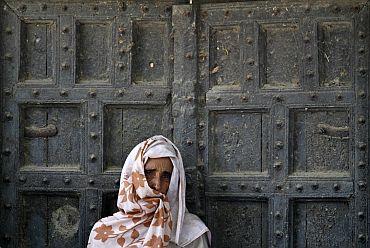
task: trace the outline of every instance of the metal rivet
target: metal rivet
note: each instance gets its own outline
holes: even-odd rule
[[[361,242],[364,242],[366,240],[366,236],[364,234],[360,234],[359,233],[358,238]]]
[[[361,90],[361,92],[360,90],[358,95],[362,98],[364,98],[362,99],[366,98],[366,94],[365,91]]]
[[[333,6],[333,11],[335,12],[339,12],[340,11],[340,7],[336,5]]]
[[[365,217],[365,216],[364,212],[358,212],[358,215],[359,219],[364,219]]]
[[[27,10],[27,6],[25,5],[21,5],[19,8],[19,10],[23,12]]]
[[[66,97],[67,95],[68,97],[68,91],[64,90],[61,90],[60,92],[60,96]]]
[[[305,36],[303,39],[305,43],[308,43],[310,40],[309,36]]]
[[[145,91],[146,98],[147,97],[151,97],[153,95],[152,91]]]
[[[306,74],[307,76],[312,77],[314,76],[314,72],[312,70],[308,70]]]
[[[3,155],[8,156],[11,154],[11,150],[9,148],[5,148],[2,153]]]
[[[205,149],[205,145],[203,141],[199,141],[199,148],[200,150],[204,150]]]
[[[98,136],[97,133],[93,132],[90,132],[90,137],[93,139],[97,139]]]
[[[189,53],[186,53],[185,58],[190,59],[194,58],[193,57],[192,53],[191,52],[187,52]]]
[[[122,97],[124,95],[125,91],[124,89],[119,89],[117,92],[117,96]]]
[[[359,53],[360,54],[364,54],[365,53],[365,49],[366,48],[362,47],[361,48],[360,47],[358,51]]]
[[[280,161],[276,161],[275,163],[274,161],[273,168],[278,169],[280,169],[282,167],[283,163]]]
[[[239,186],[239,188],[243,190],[244,188],[245,190],[246,186],[244,183],[240,183]]]
[[[6,209],[11,209],[12,205],[9,203],[5,203],[4,206]]]
[[[5,33],[9,35],[13,33],[12,28],[8,27],[5,28]]]
[[[359,181],[358,184],[360,190],[365,190],[366,188],[366,183],[362,181]]]
[[[96,119],[97,117],[97,113],[93,112],[92,113],[91,111],[90,116],[92,119]]]
[[[250,81],[251,79],[252,81],[253,77],[251,73],[249,73],[246,75],[246,79]]]
[[[228,188],[228,185],[224,183],[220,183],[219,186],[220,189],[225,190]]]
[[[359,169],[360,168],[364,168],[366,165],[367,164],[363,161],[359,161],[358,164]]]
[[[254,190],[257,192],[260,192],[261,191],[261,187],[257,184],[254,186]]]
[[[91,211],[96,210],[96,205],[90,205],[90,210],[93,210]]]
[[[336,97],[337,102],[338,101],[342,101],[343,100],[343,96],[340,94],[339,93]]]
[[[281,184],[277,184],[275,188],[276,188],[276,190],[280,191],[284,188],[283,187]]]
[[[94,184],[94,180],[93,179],[89,179],[89,184]]]
[[[65,5],[62,7],[63,11],[67,11],[68,10],[68,6]]]
[[[252,44],[253,42],[253,38],[249,37],[248,38],[247,36],[246,41],[248,44]]]
[[[124,68],[124,64],[122,63],[118,63],[118,68],[121,70],[125,69]]]
[[[65,184],[69,184],[71,181],[71,179],[67,177],[65,179],[64,177],[64,182]]]
[[[89,96],[93,98],[96,97],[97,93],[95,90],[91,90],[90,92],[89,90]]]
[[[41,10],[45,11],[46,9],[47,11],[47,5],[46,4],[42,4],[41,6]]]
[[[62,48],[65,52],[68,51],[69,48],[68,45],[64,45]]]
[[[359,31],[359,33],[358,34],[361,39],[363,39],[367,36],[366,35],[363,31]]]
[[[187,96],[186,99],[186,101],[191,102],[195,99],[191,96]]]
[[[319,187],[318,183],[313,183],[311,186],[313,190],[317,190]]]
[[[118,1],[119,6],[119,10],[121,11],[125,11],[127,7],[126,6],[126,5],[125,1]]]
[[[199,128],[203,129],[205,127],[205,123],[202,121],[203,122],[199,122],[198,127],[199,125]]]
[[[243,95],[240,97],[241,101],[246,102],[249,100],[248,96],[244,95]]]
[[[13,115],[9,112],[8,111],[4,113],[4,115],[7,121],[8,120],[12,120],[13,119]]]
[[[222,99],[221,97],[216,97],[216,101],[220,102]]]
[[[120,183],[120,179],[118,178],[114,180],[115,185],[117,185],[117,187]]]
[[[11,237],[9,234],[4,234],[4,239],[8,241],[12,238]]]
[[[25,182],[26,181],[26,177],[24,176],[20,176],[19,179],[20,182]]]
[[[11,53],[5,53],[5,55],[4,55],[6,60],[12,60],[13,57]]]
[[[65,33],[69,32],[69,28],[67,27],[63,27],[62,30],[63,33]]]
[[[251,58],[250,57],[247,61],[248,64],[252,66],[253,64],[254,66],[255,61]]]
[[[367,69],[363,67],[360,67],[362,68],[358,68],[360,69],[358,70],[361,76],[362,75],[366,75]]]
[[[165,9],[166,14],[167,13],[171,13],[172,9],[172,6],[166,6]]]
[[[5,89],[4,90],[4,94],[7,96],[11,96],[12,92],[11,89],[7,88]]]
[[[282,96],[278,95],[277,95],[273,97],[276,102],[283,102],[283,100],[284,100]]]
[[[359,142],[358,144],[358,148],[361,150],[365,150],[366,148],[366,143],[362,142]]]
[[[42,180],[43,183],[48,183],[48,181],[47,177],[43,177]]]
[[[96,155],[95,154],[91,154],[90,156],[90,160],[91,162],[95,162],[97,159]]]
[[[194,143],[193,142],[191,139],[187,139],[186,142],[187,145],[190,146]]]
[[[276,231],[275,234],[276,237],[280,239],[281,238],[283,237],[283,233],[280,231]]]
[[[315,93],[311,93],[313,94],[310,94],[310,99],[314,101],[315,100],[317,99],[317,95]]]
[[[358,118],[358,122],[359,124],[363,124],[367,121],[366,120],[364,116],[359,116]]]
[[[276,211],[275,214],[275,218],[280,219],[282,216],[280,212],[281,211]]]
[[[307,54],[306,57],[307,60],[310,61],[312,60],[312,55],[311,54]]]
[[[69,68],[69,64],[65,62],[64,61],[61,65],[61,66],[63,70],[67,70]]]
[[[340,185],[335,183],[333,186],[333,189],[336,191],[340,190]]]
[[[275,144],[275,148],[278,149],[282,149],[284,145],[282,141],[276,141]]]
[[[282,128],[284,124],[282,120],[277,120],[276,123],[276,127],[280,129],[281,128]]]
[[[33,90],[32,93],[33,96],[36,97],[40,95],[40,94],[39,90]]]
[[[9,183],[10,181],[10,177],[9,176],[5,176],[3,179],[3,180],[5,183]]]
[[[149,10],[148,6],[144,5],[142,5],[141,8],[142,12],[147,13]]]
[[[299,191],[303,191],[303,185],[299,184],[297,185],[296,186],[296,190]]]
[[[98,6],[94,6],[93,9],[94,11],[98,11],[99,10]]]

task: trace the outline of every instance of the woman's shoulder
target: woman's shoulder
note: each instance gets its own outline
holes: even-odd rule
[[[194,240],[190,243],[184,246],[179,246],[171,242],[170,243],[168,247],[169,248],[204,248],[208,248],[210,247],[207,235],[206,232],[199,237]]]

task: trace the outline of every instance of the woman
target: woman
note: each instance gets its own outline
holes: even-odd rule
[[[181,156],[179,151],[175,145],[164,136],[154,136],[139,144],[131,151],[126,160],[122,170],[117,204],[119,211],[112,216],[101,219],[92,227],[87,248],[108,247],[146,247],[175,247],[198,248],[209,247],[210,233],[208,229],[198,217],[188,212],[185,206],[185,175]]]

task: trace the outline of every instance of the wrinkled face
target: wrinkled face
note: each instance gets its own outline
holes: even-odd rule
[[[161,158],[149,158],[145,165],[144,170],[147,181],[149,186],[153,189],[165,194],[167,193],[170,183],[173,167],[171,160],[167,157],[163,157]]]

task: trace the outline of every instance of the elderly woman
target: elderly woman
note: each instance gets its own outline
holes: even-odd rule
[[[188,212],[185,206],[185,176],[182,159],[179,150],[170,140],[162,136],[153,136],[135,147],[128,156],[122,170],[117,204],[119,211],[112,216],[101,219],[92,227],[87,248],[106,247],[146,247],[177,247],[198,248],[209,247],[210,233],[208,229],[198,217]]]

